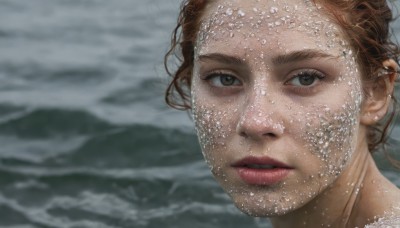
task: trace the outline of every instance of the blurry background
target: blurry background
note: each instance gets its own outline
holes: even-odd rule
[[[208,227],[270,227],[266,221],[245,216],[234,207],[231,202],[214,181],[202,158],[192,124],[186,113],[172,110],[163,103],[163,95],[167,80],[162,63],[177,16],[180,0],[0,0],[0,227],[19,228],[48,227],[155,227]],[[399,174],[389,169],[383,159],[377,158],[386,175],[400,187]],[[400,127],[393,130],[391,144],[397,144],[397,154],[399,150]],[[394,28],[400,33],[400,20]]]

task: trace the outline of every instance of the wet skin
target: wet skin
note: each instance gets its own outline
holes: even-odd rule
[[[325,215],[314,220],[319,225],[341,224],[347,221],[350,214],[343,217],[341,213],[347,213],[347,203],[355,201],[366,174],[375,167],[368,151],[366,137],[366,125],[361,122],[363,98],[361,76],[354,55],[339,27],[326,15],[308,1],[216,1],[209,6],[204,16],[195,51],[192,91],[192,110],[204,156],[218,182],[231,197],[238,208],[252,216],[275,217],[274,223],[277,227],[284,224],[284,216],[299,217],[303,225],[309,227],[309,220],[303,215],[317,213]]]

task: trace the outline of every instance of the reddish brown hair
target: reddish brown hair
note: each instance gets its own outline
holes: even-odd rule
[[[383,68],[382,62],[389,59],[394,59],[398,64],[400,55],[399,46],[390,40],[390,32],[389,23],[394,20],[392,12],[385,0],[313,0],[324,5],[328,14],[340,25],[357,55],[358,62],[362,71],[363,81],[368,82],[375,82]],[[210,0],[186,0],[182,3],[177,25],[172,33],[171,46],[165,57],[165,67],[169,76],[173,77],[167,89],[165,98],[167,104],[174,108],[182,110],[187,110],[191,108],[190,101],[191,76],[192,72],[194,57],[194,47],[199,30],[202,15]],[[378,145],[383,145],[390,127],[396,114],[396,100],[392,93],[393,107],[384,119],[384,121],[370,127],[368,134],[368,142],[370,151],[376,149]],[[169,61],[171,56],[175,56],[179,62],[177,70],[173,72],[170,70]],[[388,69],[387,73],[394,73],[398,69]]]
[[[207,6],[210,0],[184,0],[182,3],[177,25],[172,33],[171,46],[164,59],[164,64],[168,75],[172,77],[172,80],[167,88],[165,98],[167,104],[174,108],[181,110],[187,110],[191,108],[190,101],[190,95],[188,90],[191,86],[191,72],[193,67],[194,53],[194,47],[195,43],[201,23],[200,19],[206,6]],[[175,72],[171,72],[168,60],[173,55],[178,59],[180,64]],[[179,46],[179,53],[176,51]]]

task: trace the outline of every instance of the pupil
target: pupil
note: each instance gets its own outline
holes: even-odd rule
[[[222,76],[220,79],[221,83],[226,86],[233,85],[235,79],[233,77],[229,76]]]
[[[314,80],[315,82],[315,77],[311,75],[303,75],[299,77],[299,80],[302,85],[306,85],[307,86],[313,84]]]

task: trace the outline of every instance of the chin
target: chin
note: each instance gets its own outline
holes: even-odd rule
[[[243,193],[238,193],[230,195],[236,207],[244,213],[250,216],[255,217],[270,217],[281,216],[290,213],[295,210],[302,206],[299,202],[295,202],[286,200],[281,197],[277,197],[275,198],[271,196],[265,197],[265,194],[263,197],[251,194],[252,193],[245,193],[241,192]]]
[[[280,204],[280,206],[260,205],[253,205],[239,204],[235,204],[236,207],[244,213],[250,216],[255,217],[264,217],[262,218],[269,217],[273,217],[285,215],[293,211],[293,209],[289,208],[282,208]]]

